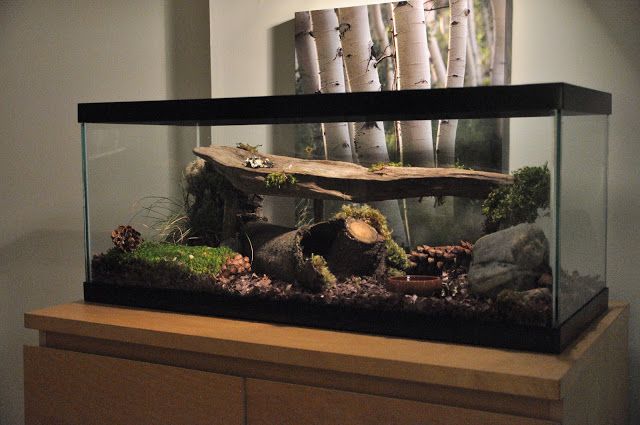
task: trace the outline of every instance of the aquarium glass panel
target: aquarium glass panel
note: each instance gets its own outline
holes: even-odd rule
[[[208,292],[233,297],[259,296],[275,302],[296,302],[423,315],[430,318],[458,318],[545,327],[563,322],[603,287],[605,238],[606,160],[606,117],[552,115],[541,117],[448,120],[456,125],[454,156],[443,160],[435,148],[441,122],[427,122],[433,142],[427,154],[412,147],[396,122],[270,125],[184,126],[95,124],[83,125],[88,248],[88,282]],[[391,282],[394,276],[436,276],[440,281],[429,290]],[[327,143],[330,132],[347,134],[346,145]],[[366,132],[378,132],[380,144],[361,140]]]
[[[88,253],[91,258],[98,254],[105,253],[113,247],[112,232],[119,226],[131,226],[140,233],[140,238],[148,241],[165,239],[170,236],[179,238],[180,226],[184,220],[183,205],[185,195],[183,191],[183,174],[186,166],[193,158],[191,151],[201,140],[202,133],[198,127],[178,127],[153,125],[84,124],[85,175]],[[92,281],[91,268],[87,269],[87,279]],[[122,238],[132,237],[125,233]]]
[[[559,230],[558,234],[557,293],[558,325],[568,319],[589,300],[605,287],[606,267],[606,248],[607,162],[608,116],[561,116],[560,141],[557,147],[560,166],[559,170],[557,226]]]
[[[110,124],[82,123],[82,140],[87,272],[84,300],[283,323],[514,348],[531,348],[554,352],[567,345],[578,323],[606,309],[606,199],[608,116],[575,114],[579,111],[606,114],[611,104],[609,95],[563,84],[541,85],[384,93],[376,92],[345,94],[80,105],[79,120],[114,122]]]

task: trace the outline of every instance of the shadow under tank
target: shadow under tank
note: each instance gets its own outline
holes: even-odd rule
[[[86,301],[415,338],[560,353],[591,321],[607,309],[608,293],[605,283],[607,122],[611,109],[610,94],[561,83],[385,92],[165,101],[79,104],[78,120],[82,125],[87,279],[83,287]],[[401,127],[419,122],[436,128],[439,121],[455,121],[458,127],[454,158],[440,158],[433,146],[410,150]],[[351,161],[333,161],[326,127],[339,124],[354,128]],[[371,162],[359,135],[382,127],[387,161]]]

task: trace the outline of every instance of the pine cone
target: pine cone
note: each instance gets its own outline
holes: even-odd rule
[[[112,231],[111,236],[112,241],[116,247],[120,250],[124,252],[131,252],[135,250],[140,244],[143,240],[140,233],[130,226],[125,226],[121,225]]]
[[[467,241],[461,241],[459,245],[436,246],[420,245],[408,255],[409,259],[417,265],[411,269],[411,274],[417,274],[434,275],[438,276],[445,272],[449,272],[461,268],[466,270],[469,266],[472,256],[473,245]]]
[[[238,254],[233,257],[231,257],[221,266],[221,270],[219,276],[225,278],[229,278],[235,275],[240,275],[251,272],[251,264],[248,257],[244,257],[240,254]]]

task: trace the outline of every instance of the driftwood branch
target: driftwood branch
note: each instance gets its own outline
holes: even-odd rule
[[[276,155],[261,155],[273,162],[273,168],[249,168],[244,164],[248,151],[231,147],[198,147],[193,150],[196,155],[210,162],[215,170],[222,174],[238,190],[247,193],[288,197],[366,202],[428,196],[456,196],[483,199],[495,186],[512,183],[512,177],[505,174],[453,168],[396,167],[386,167],[374,172],[357,164],[337,161],[315,160],[308,160]],[[265,180],[267,175],[276,172],[283,172],[295,178],[295,184],[289,184],[279,187],[267,187]]]

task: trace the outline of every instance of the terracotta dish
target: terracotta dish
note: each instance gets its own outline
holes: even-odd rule
[[[441,277],[426,275],[406,275],[408,276],[389,277],[386,282],[386,287],[389,291],[403,294],[423,296],[429,296],[441,288],[442,282]]]

